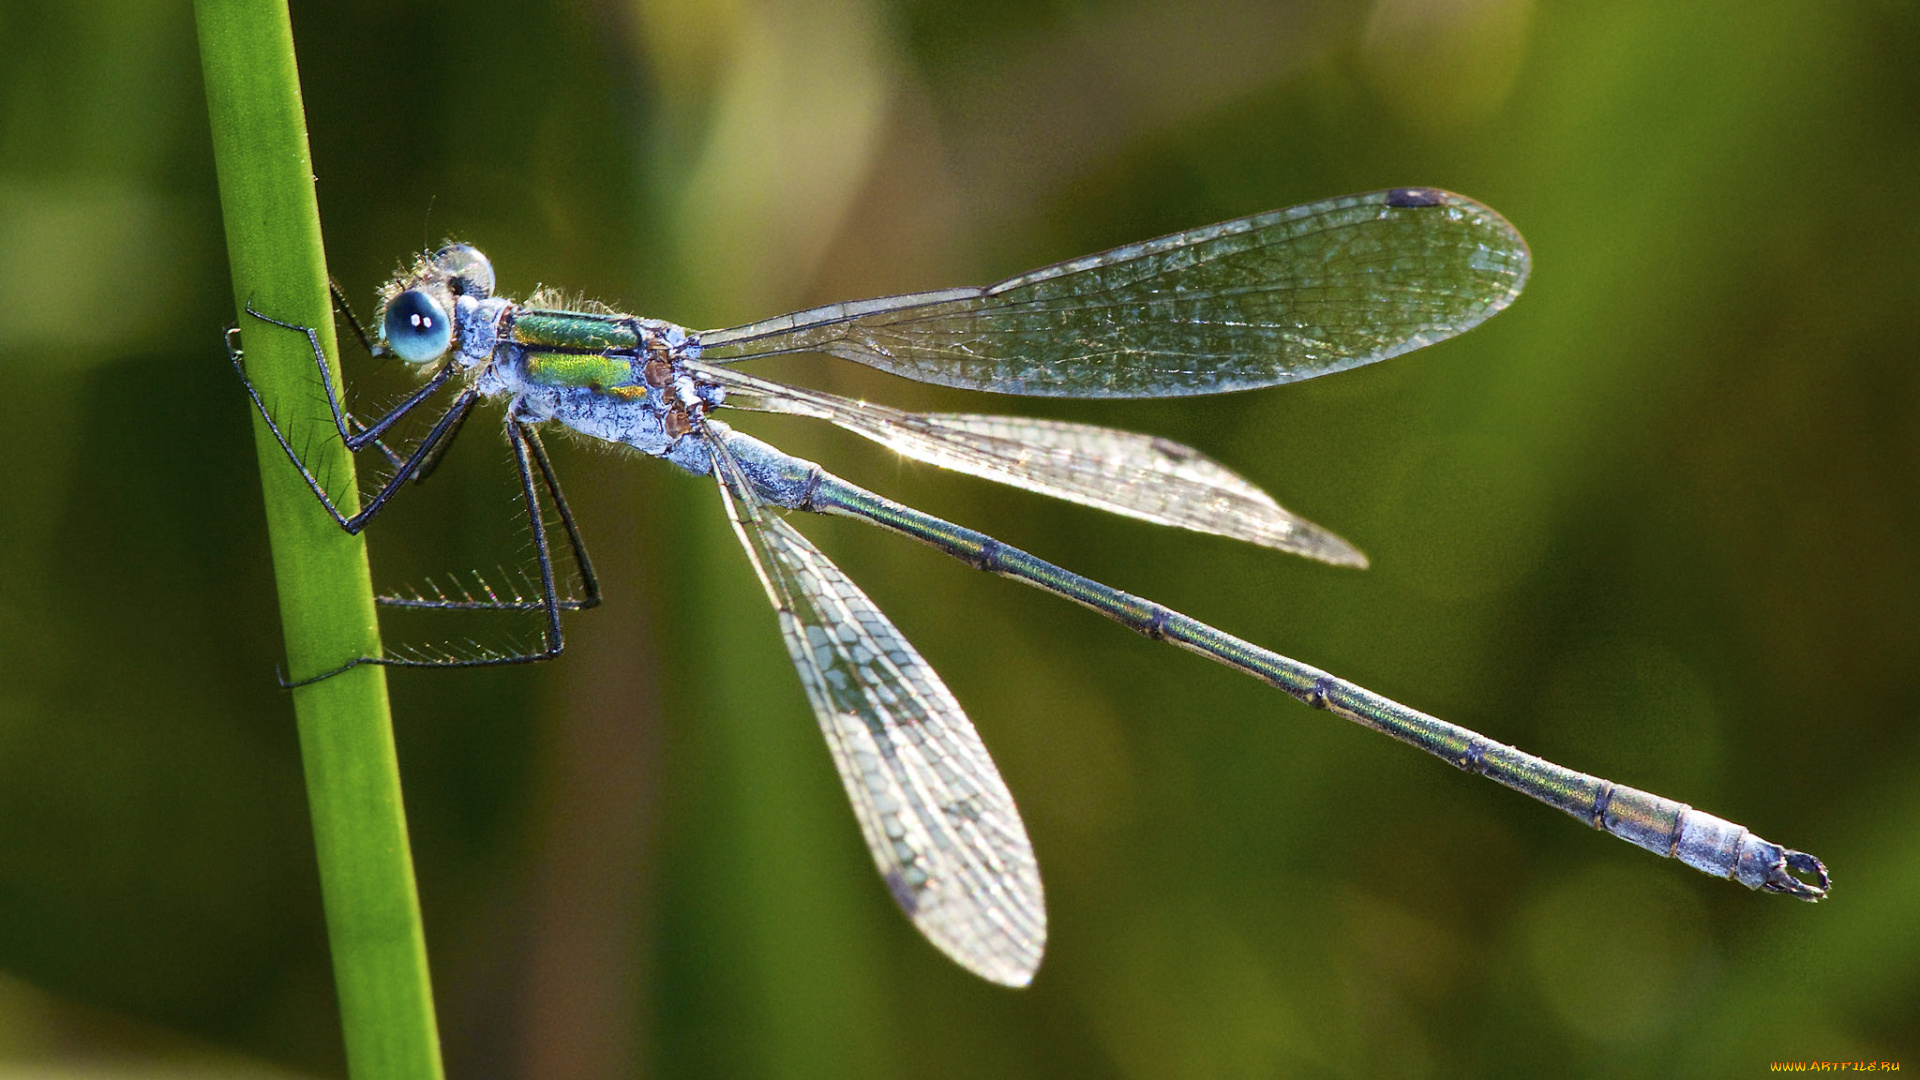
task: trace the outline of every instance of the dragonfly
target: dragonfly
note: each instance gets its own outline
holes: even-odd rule
[[[370,339],[335,288],[335,299],[368,351],[417,366],[425,380],[383,416],[365,423],[343,407],[316,331],[247,308],[256,320],[308,336],[337,435],[352,452],[379,448],[394,468],[358,510],[334,496],[306,464],[247,375],[234,330],[227,347],[257,410],[322,507],[350,534],[372,522],[408,480],[427,476],[480,401],[505,401],[504,426],[534,542],[540,597],[434,593],[382,598],[402,608],[537,610],[543,625],[538,649],[458,657],[415,654],[357,657],[304,683],[360,665],[459,667],[530,662],[562,653],[562,613],[598,604],[598,583],[538,431],[549,424],[659,458],[712,483],[766,595],[875,865],[900,908],[931,943],[971,972],[1009,987],[1029,984],[1043,958],[1048,922],[1035,854],[1015,802],[966,713],[940,677],[870,598],[787,520],[790,510],[849,517],[926,544],[971,566],[1043,590],[1267,683],[1306,704],[1393,737],[1653,852],[1749,887],[1817,902],[1831,889],[1824,863],[1682,803],[1563,767],[1411,708],[1153,602],[1081,576],[999,540],[886,498],[729,426],[722,410],[789,414],[823,420],[925,463],[1149,522],[1233,538],[1335,564],[1365,566],[1364,556],[1344,539],[1286,510],[1254,483],[1192,448],[1166,439],[1093,425],[1001,415],[908,412],[768,380],[736,369],[743,360],[819,352],[921,382],[1007,395],[1086,398],[1174,397],[1256,389],[1371,364],[1465,332],[1511,304],[1529,277],[1531,255],[1519,232],[1490,207],[1437,188],[1398,188],[1261,213],[1055,264],[993,284],[834,304],[708,332],[538,293],[522,304],[496,294],[492,263],[464,242],[421,254],[381,290],[377,331]],[[439,416],[406,455],[386,443],[402,417],[442,399]],[[544,506],[550,501],[582,586],[560,589]]]

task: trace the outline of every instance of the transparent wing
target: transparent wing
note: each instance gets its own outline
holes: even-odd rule
[[[1151,436],[1090,425],[1015,417],[962,414],[916,414],[781,384],[723,368],[691,361],[695,374],[725,387],[728,406],[822,418],[916,460],[1145,521],[1238,539],[1340,565],[1366,566],[1366,558],[1344,539],[1280,507],[1268,494],[1224,466],[1183,444]]]
[[[1529,251],[1519,233],[1495,211],[1462,196],[1423,187],[1344,197],[1243,218],[1064,262],[992,285],[831,305],[734,328],[700,333],[701,359],[720,362],[814,350],[929,383],[1012,394],[1087,397],[1161,397],[1233,391],[1310,378],[1388,358],[1461,333],[1505,307],[1520,292],[1529,271]]]
[[[1030,982],[1045,949],[1046,915],[1036,860],[1015,803],[971,723],[941,679],[877,607],[828,559],[780,517],[752,501],[751,488],[723,444],[714,456],[730,518],[779,616],[781,630],[876,865],[901,907],[926,937],[961,965],[994,982],[1020,987]],[[710,424],[711,445],[726,437],[724,425]]]

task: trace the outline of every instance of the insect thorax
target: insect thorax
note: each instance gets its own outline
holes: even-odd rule
[[[674,324],[610,312],[557,310],[527,307],[513,309],[504,320],[496,349],[481,382],[483,392],[513,394],[519,414],[530,421],[552,420],[590,438],[619,443],[704,474],[709,466],[704,449],[692,444],[697,412],[720,404],[719,388],[698,386],[681,364],[688,351],[688,332]]]

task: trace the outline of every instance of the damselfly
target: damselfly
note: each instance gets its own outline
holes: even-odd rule
[[[1524,240],[1498,213],[1461,196],[1422,187],[1339,198],[1217,224],[1054,265],[995,284],[839,304],[704,333],[604,309],[570,310],[550,295],[521,304],[496,296],[491,263],[463,243],[423,255],[382,290],[378,336],[367,347],[421,367],[427,381],[384,417],[363,424],[341,408],[315,331],[252,313],[310,338],[339,436],[352,451],[378,447],[396,468],[359,511],[349,515],[305,464],[250,382],[252,400],[322,505],[348,532],[359,532],[406,482],[431,470],[479,400],[505,398],[505,428],[535,542],[540,599],[435,595],[388,599],[410,608],[538,610],[544,626],[539,650],[461,658],[362,656],[307,681],[357,665],[472,666],[553,658],[562,650],[561,611],[598,602],[591,565],[537,431],[549,423],[662,458],[697,476],[710,476],[767,594],[876,866],[901,907],[930,941],[968,969],[1003,985],[1028,984],[1044,952],[1047,919],[1035,857],[1013,800],[968,718],[942,681],[878,608],[778,511],[797,510],[854,517],[930,545],[971,565],[1077,602],[1153,639],[1169,641],[1546,803],[1639,846],[1748,886],[1818,901],[1831,884],[1821,861],[1679,803],[1561,767],[1419,712],[1159,605],[1079,576],[989,537],[881,497],[716,420],[721,407],[820,418],[924,462],[1156,523],[1237,538],[1330,562],[1365,565],[1346,541],[1286,511],[1255,485],[1191,448],[1159,438],[1082,424],[987,415],[910,413],[764,380],[729,365],[782,353],[821,352],[920,381],[1003,394],[1070,397],[1165,397],[1237,391],[1314,377],[1391,357],[1471,329],[1514,300],[1531,261]],[[542,514],[550,499],[582,577],[583,596],[561,595]],[[452,401],[408,455],[396,454],[381,438],[444,389]]]

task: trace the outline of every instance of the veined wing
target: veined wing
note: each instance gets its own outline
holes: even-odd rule
[[[1365,556],[1340,537],[1282,508],[1264,491],[1200,452],[1172,440],[1091,425],[1015,417],[966,414],[916,414],[786,385],[702,363],[689,362],[696,375],[723,385],[729,406],[822,418],[916,460],[1149,522],[1234,538],[1340,565],[1366,566]]]
[[[1034,854],[1014,802],[971,722],[940,678],[870,599],[815,547],[777,514],[754,504],[751,488],[723,444],[725,426],[711,423],[709,433],[730,517],[779,616],[781,630],[876,865],[902,909],[927,938],[961,965],[991,981],[1017,987],[1029,983],[1041,960],[1046,934],[1044,899]]]
[[[820,351],[924,382],[1021,395],[1085,397],[1163,397],[1241,390],[1310,378],[1396,356],[1468,330],[1511,303],[1529,275],[1530,255],[1520,234],[1496,212],[1468,198],[1420,187],[1344,197],[1225,222],[1068,261],[994,284],[831,305],[698,336],[703,360],[725,362],[791,352]]]

